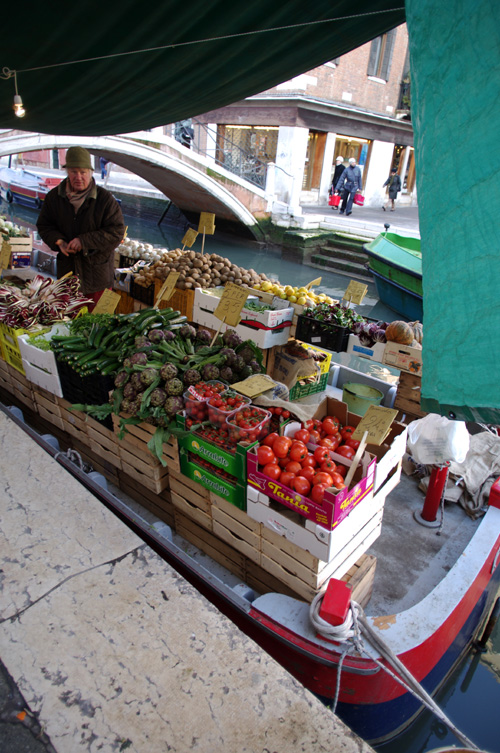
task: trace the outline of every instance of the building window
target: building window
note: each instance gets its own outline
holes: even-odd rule
[[[389,74],[392,58],[396,32],[396,28],[374,39],[371,44],[367,75],[387,81],[389,78]]]

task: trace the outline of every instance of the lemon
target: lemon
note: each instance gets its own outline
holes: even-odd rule
[[[299,293],[303,295],[307,295],[309,291],[304,287],[300,287],[298,290]]]
[[[260,290],[261,288],[261,284],[259,283],[253,285],[253,289]]]
[[[288,297],[288,301],[291,303],[296,303],[297,301],[297,297],[295,295],[291,295]]]
[[[306,302],[306,296],[302,295],[301,296],[297,298],[297,303],[300,305],[304,305]]]
[[[284,290],[287,295],[292,295],[294,292],[293,286],[287,285]]]
[[[270,291],[272,288],[272,284],[269,282],[263,282],[260,289],[266,292]]]
[[[286,300],[287,296],[285,292],[283,290],[279,295],[280,299],[282,299]]]

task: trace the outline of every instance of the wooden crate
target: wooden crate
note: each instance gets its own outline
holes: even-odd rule
[[[245,583],[259,594],[274,593],[278,593],[290,596],[296,598],[301,596],[278,579],[265,570],[260,566],[248,559],[246,559]]]
[[[127,431],[120,442],[120,446],[124,452],[134,455],[146,465],[157,466],[164,468],[156,457],[152,455],[147,446],[149,442],[156,430],[155,426],[144,422],[137,425],[127,425]],[[163,444],[163,459],[167,463],[167,469],[180,473],[180,465],[178,443],[176,437],[171,437],[168,442]],[[112,415],[114,431],[118,434],[120,420],[118,416]]]
[[[128,293],[124,291],[120,291],[114,290],[120,293],[120,300],[115,310],[115,314],[128,314],[134,312],[134,300],[132,296]]]
[[[45,390],[40,387],[36,386],[33,391],[34,398],[37,408],[38,414],[52,425],[64,431],[64,425],[61,413],[61,409],[56,400],[56,397],[51,393]]]
[[[341,579],[349,585],[352,591],[351,598],[363,607],[367,605],[372,593],[376,568],[376,557],[373,555],[363,554],[357,561]]]
[[[198,484],[196,489],[192,488],[193,482],[189,479],[181,474],[174,476],[170,474],[169,480],[171,497],[173,506],[184,515],[197,523],[208,531],[212,531],[213,527],[211,508],[212,506],[209,497],[209,492]],[[184,480],[190,484],[189,486],[182,481]]]
[[[64,431],[83,443],[83,444],[88,443],[87,438],[87,414],[74,410],[70,409],[71,403],[63,398],[55,397],[60,410]]]
[[[161,300],[158,307],[160,309],[171,308],[177,311],[181,314],[187,317],[188,321],[192,321],[193,316],[194,294],[194,290],[183,290],[175,288],[172,297],[167,301]],[[165,280],[155,279],[155,283],[154,300],[156,301],[159,292],[164,283]]]
[[[222,541],[212,533],[208,531],[189,518],[176,508],[174,513],[175,521],[175,529],[178,534],[194,545],[232,573],[244,581],[246,569],[245,564],[245,557],[229,545]]]
[[[214,534],[240,552],[253,562],[260,565],[261,549],[261,524],[253,520],[243,511],[215,494],[210,493],[211,511],[213,522],[213,530]]]
[[[171,495],[169,489],[164,489],[158,494],[149,489],[123,471],[121,471],[119,475],[118,485],[122,491],[153,514],[173,528],[175,524],[174,517],[174,507],[171,500]]]
[[[89,449],[96,454],[109,463],[118,470],[122,470],[122,462],[119,451],[117,439],[114,432],[97,422],[87,423],[87,433]]]
[[[411,416],[410,421],[415,417],[420,418],[428,414],[421,410],[420,406],[421,392],[421,377],[405,372],[401,372],[397,389],[394,407],[402,412]]]

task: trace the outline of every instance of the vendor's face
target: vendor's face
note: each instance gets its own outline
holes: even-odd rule
[[[72,190],[78,192],[86,190],[90,184],[92,176],[92,172],[90,169],[78,168],[68,168],[67,171],[68,177]]]

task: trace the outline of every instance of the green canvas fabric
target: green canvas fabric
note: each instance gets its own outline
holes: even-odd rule
[[[490,423],[500,423],[499,349],[496,340],[496,328],[500,326],[500,140],[500,110],[498,106],[498,83],[500,79],[500,4],[495,0],[440,0],[438,13],[435,0],[407,0],[407,22],[409,31],[412,84],[412,117],[415,134],[416,168],[423,267],[424,342],[423,349],[422,408],[427,411]]]
[[[254,0],[243,4],[228,0],[180,2],[176,0],[163,0],[157,4],[127,0],[103,2],[95,0],[74,4],[55,0],[49,3],[30,4],[10,3],[0,57],[0,67],[18,71],[18,89],[28,114],[21,120],[13,115],[14,81],[0,80],[0,127],[55,134],[76,135],[101,135],[125,133],[170,123],[226,105],[262,91],[349,51],[404,22],[404,3],[399,0],[317,0],[313,4],[300,0]],[[147,49],[151,52],[37,70],[30,69],[72,61]],[[244,36],[231,36],[269,28],[286,27],[345,16],[343,20]],[[181,45],[174,48],[153,50],[170,44]],[[195,44],[185,44],[199,40],[210,40]],[[396,7],[395,11],[378,13]]]

